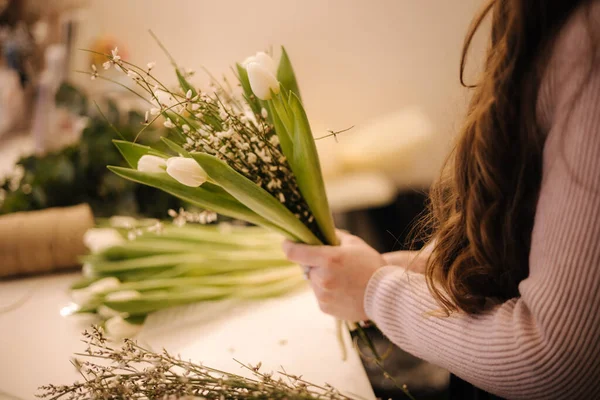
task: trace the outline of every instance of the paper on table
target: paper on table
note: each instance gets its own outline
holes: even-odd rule
[[[298,375],[315,384],[329,383],[344,393],[357,398],[374,399],[374,394],[358,355],[355,351],[349,351],[347,360],[342,362],[342,354],[336,338],[334,319],[321,313],[312,294],[307,290],[283,297],[258,301],[230,301],[196,304],[159,311],[149,316],[138,338],[141,344],[149,346],[154,350],[166,349],[173,354],[180,354],[182,358],[203,363],[208,366],[242,375],[251,376],[248,371],[243,370],[234,359],[254,365],[261,361],[263,372],[279,371],[283,365],[287,373]],[[350,343],[349,334],[345,332],[346,343]]]

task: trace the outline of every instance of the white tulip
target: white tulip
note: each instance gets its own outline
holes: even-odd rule
[[[131,338],[138,334],[142,327],[142,325],[134,324],[128,322],[121,316],[115,316],[105,321],[105,329],[107,333],[111,338],[116,339]]]
[[[121,283],[116,277],[105,277],[89,285],[88,288],[92,293],[97,294],[116,289],[120,287]]]
[[[206,181],[208,177],[206,173],[194,159],[183,157],[171,157],[166,162],[166,170],[169,175],[180,183],[187,186],[193,187],[197,187],[201,185]]]
[[[247,58],[242,64],[245,68],[251,63],[257,63],[261,65],[265,68],[275,76],[277,75],[277,66],[273,58],[264,52],[259,52],[255,55]]]
[[[278,94],[280,90],[279,83],[274,75],[268,69],[268,68],[257,62],[251,62],[246,67],[251,88],[256,97],[262,100],[271,100],[271,92]]]
[[[93,228],[86,231],[83,238],[83,241],[87,248],[93,253],[97,253],[107,248],[123,243],[125,240],[115,229],[109,228]]]
[[[156,156],[146,154],[148,155],[144,155],[138,160],[137,169],[142,172],[155,173],[160,172],[164,172],[166,166],[166,162],[163,158]]]
[[[101,294],[105,292],[119,288],[121,282],[117,278],[113,277],[107,277],[99,280],[91,284],[87,287],[82,289],[78,289],[71,291],[71,296],[74,302],[79,305],[84,305],[90,302],[96,297]]]

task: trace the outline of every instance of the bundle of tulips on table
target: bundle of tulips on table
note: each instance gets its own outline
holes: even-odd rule
[[[80,313],[97,315],[107,334],[114,339],[133,337],[140,329],[148,314],[163,309],[202,301],[263,299],[283,295],[306,286],[300,268],[286,259],[280,247],[281,235],[261,227],[238,226],[227,223],[208,225],[184,222],[188,220],[204,222],[211,221],[215,216],[204,213],[169,210],[175,217],[173,222],[125,217],[115,217],[98,222],[98,226],[85,232],[84,241],[92,253],[84,258],[83,278],[71,287],[71,296],[74,303],[63,309],[63,314]]]

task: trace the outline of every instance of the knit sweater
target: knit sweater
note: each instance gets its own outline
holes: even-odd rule
[[[448,317],[432,316],[431,312],[440,309],[429,290],[422,274],[409,271],[402,266],[386,266],[378,270],[370,280],[365,297],[366,313],[395,344],[416,356],[445,368],[465,380],[493,394],[512,399],[600,399],[600,34],[600,1],[594,1],[590,13],[584,8],[575,11],[561,30],[552,48],[538,94],[537,120],[546,137],[543,153],[543,176],[535,215],[529,259],[529,276],[519,284],[519,296],[476,316],[458,312]]]

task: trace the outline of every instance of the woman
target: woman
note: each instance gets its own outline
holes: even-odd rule
[[[344,320],[373,320],[394,343],[412,354],[443,367],[467,381],[495,395],[513,399],[600,399],[600,47],[600,1],[550,0],[494,0],[474,22],[463,52],[463,65],[470,40],[488,11],[493,13],[491,40],[483,75],[474,91],[466,121],[442,177],[432,188],[430,224],[431,240],[427,249],[416,256],[402,252],[381,255],[358,238],[340,231],[341,247],[315,247],[287,242],[283,246],[289,259],[310,268],[308,276],[322,310]]]

